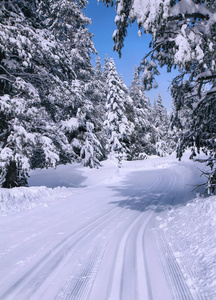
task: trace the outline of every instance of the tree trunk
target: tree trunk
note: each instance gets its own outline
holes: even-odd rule
[[[23,174],[19,174],[19,171],[15,161],[11,161],[9,165],[8,166],[7,170],[7,174],[6,174],[4,183],[2,185],[3,188],[10,188],[22,186],[27,186],[27,180],[25,175]]]

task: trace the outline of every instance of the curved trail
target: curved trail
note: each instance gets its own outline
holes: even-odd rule
[[[4,238],[6,242],[0,249],[1,261],[0,278],[0,299],[41,300],[53,299],[60,300],[72,299],[79,300],[130,300],[193,299],[181,273],[180,269],[166,240],[154,227],[157,214],[168,209],[173,203],[173,197],[180,179],[178,172],[166,168],[158,170],[130,172],[119,185],[102,183],[92,188],[84,188],[74,200],[54,204],[48,208],[40,207],[28,212],[23,212],[17,217],[9,216]],[[24,222],[19,221],[23,216]]]

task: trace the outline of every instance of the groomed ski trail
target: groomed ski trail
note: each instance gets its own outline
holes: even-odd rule
[[[24,300],[45,300],[49,299],[64,300],[129,300],[194,299],[190,291],[165,237],[159,233],[155,227],[155,221],[158,214],[169,209],[175,200],[180,203],[183,191],[178,189],[179,183],[182,179],[182,174],[169,168],[162,169],[130,172],[123,180],[120,185],[104,181],[90,188],[82,188],[77,194],[77,198],[54,204],[48,208],[40,207],[36,208],[31,211],[25,211],[16,216],[8,216],[4,235],[9,237],[9,241],[0,250],[2,264],[0,275],[0,299],[7,300],[17,299]],[[185,202],[187,197],[184,192]],[[19,221],[24,218],[24,223]]]

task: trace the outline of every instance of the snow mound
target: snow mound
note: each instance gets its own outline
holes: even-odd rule
[[[23,210],[30,209],[40,205],[47,207],[49,202],[57,200],[61,200],[67,197],[72,194],[71,190],[63,187],[59,187],[52,189],[43,186],[39,187],[22,187],[10,189],[0,189],[0,215],[5,216],[16,213]]]
[[[165,220],[158,217],[159,225],[164,232],[171,247],[174,253],[175,258],[179,265],[189,287],[192,293],[196,290],[205,298],[205,295],[208,295],[208,299],[216,299],[216,217],[215,213],[216,209],[216,196],[212,196],[208,198],[201,198],[199,197],[188,203],[184,206],[180,206],[169,211],[166,219]]]
[[[0,188],[0,215],[4,216],[17,213],[18,212],[27,209],[31,209],[39,205],[48,206],[48,204],[54,201],[60,201],[63,199],[71,199],[80,189],[89,188],[99,184],[110,184],[118,182],[120,179],[118,167],[118,163],[116,159],[103,161],[101,168],[97,169],[91,169],[76,163],[72,164],[60,165],[55,168],[42,169],[37,169],[30,172],[29,187],[22,187],[10,189],[4,189]]]

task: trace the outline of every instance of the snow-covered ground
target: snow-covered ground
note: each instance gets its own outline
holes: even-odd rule
[[[153,157],[144,161],[124,162],[119,170],[116,160],[105,161],[100,169],[88,169],[76,164],[72,165],[60,166],[56,169],[40,170],[33,171],[30,175],[30,188],[0,189],[0,299],[32,299],[53,300],[51,299],[130,300],[208,299],[212,300],[216,299],[216,197],[203,198],[193,190],[195,185],[203,181],[196,164],[190,161],[187,156],[179,163],[174,156],[163,158]]]

